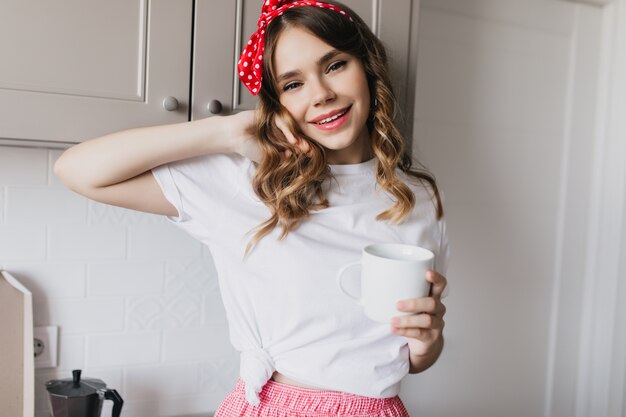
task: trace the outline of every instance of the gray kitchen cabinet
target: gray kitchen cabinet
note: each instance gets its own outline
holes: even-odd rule
[[[0,0],[0,50],[4,52],[0,64],[0,144],[32,146],[62,147],[115,131],[133,127],[181,122],[211,116],[210,105],[222,105],[221,114],[255,107],[255,100],[239,82],[234,67],[243,44],[256,26],[262,0],[109,0],[105,2],[86,2],[79,0],[34,1]],[[417,7],[417,0],[345,0],[346,4],[359,13],[388,46],[393,66],[393,77],[401,106],[406,102],[411,19],[411,7]]]
[[[51,145],[57,142],[78,142],[113,131],[135,126],[174,122],[187,120],[189,95],[191,21],[193,0],[110,0],[103,2],[72,0],[44,1],[0,0],[0,49],[3,55],[0,67],[0,136],[4,141],[21,140],[43,141]],[[171,96],[179,102],[178,110],[168,111],[162,107],[163,99]]]

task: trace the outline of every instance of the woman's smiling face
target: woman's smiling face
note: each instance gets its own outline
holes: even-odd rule
[[[274,51],[273,62],[280,102],[288,111],[305,134],[326,148],[327,162],[331,164],[345,164],[362,162],[370,157],[370,139],[366,124],[370,108],[370,94],[366,75],[361,61],[352,55],[337,50],[309,32],[298,27],[286,27],[280,34]]]

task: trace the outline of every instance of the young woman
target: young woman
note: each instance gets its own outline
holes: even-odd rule
[[[215,262],[234,347],[241,352],[240,380],[219,409],[216,416],[312,416],[316,415],[403,416],[409,415],[397,395],[404,375],[424,371],[436,361],[443,347],[444,308],[440,297],[446,285],[447,241],[439,192],[434,180],[426,171],[413,171],[400,134],[392,122],[395,108],[384,47],[352,9],[335,2],[265,0],[257,29],[242,53],[238,66],[240,78],[252,94],[259,95],[258,110],[178,124],[127,130],[78,144],[65,152],[55,164],[55,173],[73,190],[100,202],[168,216],[172,222],[209,246]],[[395,318],[390,326],[372,321],[338,291],[335,280],[339,267],[359,256],[363,247],[374,242],[401,242],[426,247],[436,254],[435,268],[425,278],[433,284],[430,297],[399,300],[398,311],[415,313]]]

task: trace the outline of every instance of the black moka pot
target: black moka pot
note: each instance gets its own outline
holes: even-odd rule
[[[73,370],[73,379],[54,380],[48,381],[46,385],[52,417],[100,417],[104,399],[111,400],[114,402],[112,413],[112,417],[119,417],[123,404],[123,400],[115,389],[107,389],[105,383],[98,379],[85,378],[81,380],[81,370]]]

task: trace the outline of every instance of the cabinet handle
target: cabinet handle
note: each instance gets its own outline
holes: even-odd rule
[[[176,98],[172,96],[167,96],[163,101],[163,108],[168,111],[172,111],[177,110],[179,106],[179,102]]]
[[[222,105],[220,101],[218,100],[211,100],[207,107],[210,113],[214,114],[218,114],[221,113],[222,109]]]

